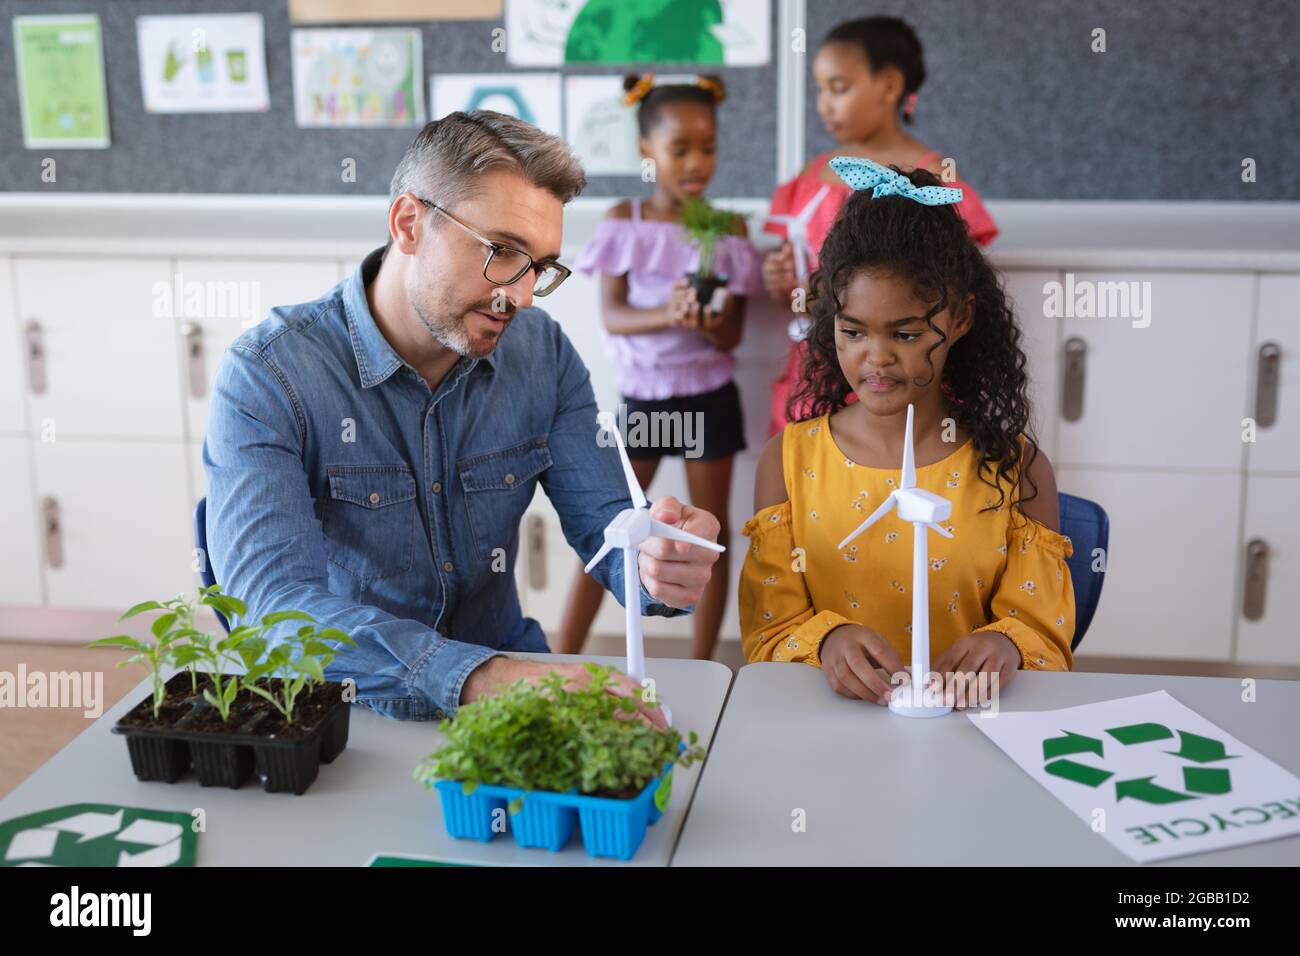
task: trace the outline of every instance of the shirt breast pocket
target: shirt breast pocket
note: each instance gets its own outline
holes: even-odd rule
[[[468,519],[478,556],[484,560],[493,560],[495,549],[506,549],[518,531],[519,520],[532,497],[538,476],[553,464],[547,438],[538,437],[501,450],[460,459],[456,465],[464,493]]]
[[[364,582],[392,576],[409,571],[413,563],[415,530],[420,523],[415,480],[408,466],[402,465],[327,465],[328,497],[324,506],[322,522],[328,560]]]

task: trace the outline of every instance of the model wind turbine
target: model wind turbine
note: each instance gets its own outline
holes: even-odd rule
[[[952,708],[943,703],[942,688],[936,690],[928,685],[930,662],[927,528],[950,538],[952,534],[937,523],[951,517],[951,501],[916,486],[913,441],[913,405],[908,403],[901,479],[898,487],[870,516],[839,544],[840,550],[893,508],[897,508],[899,519],[913,523],[914,547],[912,598],[912,625],[911,684],[894,690],[889,706],[894,713],[911,717],[935,717],[949,713]]]
[[[644,539],[654,536],[691,543],[720,553],[726,550],[723,546],[651,518],[648,503],[628,459],[620,431],[610,413],[599,413],[598,419],[600,426],[613,433],[633,505],[619,513],[604,530],[604,543],[584,569],[588,574],[612,549],[622,549],[624,572],[624,599],[626,618],[626,671],[638,684],[645,680],[645,665],[640,596],[641,586],[638,562],[638,546]]]
[[[809,247],[807,235],[808,225],[816,210],[829,192],[829,185],[823,185],[819,190],[800,212],[794,215],[786,214],[774,214],[767,217],[770,222],[783,223],[786,227],[786,236],[792,247],[796,277],[802,283],[808,276],[808,259]]]

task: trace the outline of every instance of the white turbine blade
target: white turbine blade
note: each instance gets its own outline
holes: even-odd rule
[[[926,527],[948,538],[952,538],[953,536],[951,532],[936,523],[928,523]]]
[[[645,678],[644,649],[642,630],[638,552],[635,547],[623,548],[626,627],[626,668],[628,676],[639,684]]]
[[[829,186],[824,184],[798,215],[796,218],[804,228],[811,219],[817,208],[825,197],[829,192]]]
[[[666,524],[657,520],[651,519],[651,532],[657,536],[691,543],[722,553],[727,549],[721,545],[701,537]]]
[[[842,541],[838,545],[839,550],[843,548],[891,509],[896,503],[895,497],[891,494],[870,516]]]
[[[909,403],[907,413],[905,436],[903,452],[903,461],[900,488],[907,489],[915,487],[916,481],[913,444],[913,405]]]
[[[796,278],[802,281],[808,277],[807,252],[807,242],[804,230],[800,227],[797,232],[792,228],[788,231],[793,255]]]
[[[612,547],[607,539],[584,569],[585,573],[590,573],[595,566],[608,554]]]
[[[603,412],[598,415],[599,423],[614,435],[616,444],[632,501],[635,508],[643,508],[647,506],[647,500],[632,468],[625,449],[621,433],[617,427],[613,415]]]
[[[787,235],[790,239],[794,256],[796,277],[801,280],[808,278],[808,252],[807,227],[816,210],[829,191],[829,185],[824,185],[798,214],[787,228]]]

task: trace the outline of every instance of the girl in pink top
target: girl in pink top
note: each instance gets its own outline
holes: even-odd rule
[[[606,349],[615,364],[629,460],[642,487],[648,487],[663,456],[683,455],[691,503],[719,517],[719,541],[726,541],[733,456],[745,447],[740,401],[733,377],[735,361],[730,352],[740,341],[745,296],[761,292],[761,260],[747,238],[743,218],[734,217],[734,234],[722,237],[715,246],[713,272],[728,281],[708,302],[700,302],[684,276],[695,270],[700,256],[680,225],[684,200],[702,197],[715,168],[716,106],[724,92],[717,77],[684,78],[656,85],[652,74],[625,80],[629,104],[638,103],[641,156],[653,164],[655,191],[648,199],[621,201],[610,210],[575,265],[587,274],[600,273]],[[603,597],[603,589],[579,567],[553,648],[562,654],[579,652]],[[721,554],[693,616],[695,657],[711,658],[724,611],[729,578],[727,553]],[[655,422],[669,422],[668,435],[653,427]]]
[[[771,207],[773,216],[798,216],[813,204],[804,229],[806,248],[800,251],[791,244],[801,238],[786,222],[769,223],[764,230],[787,238],[778,251],[768,254],[763,263],[763,284],[776,303],[792,308],[796,321],[807,311],[800,290],[809,288],[807,274],[799,275],[796,265],[804,259],[806,274],[816,269],[818,251],[839,211],[852,192],[827,165],[835,155],[865,157],[883,165],[893,165],[902,170],[924,168],[939,175],[944,185],[962,188],[964,197],[957,207],[973,240],[984,246],[993,241],[999,230],[973,188],[945,168],[939,152],[924,145],[906,132],[900,124],[910,124],[925,71],[921,44],[910,26],[896,17],[876,16],[841,23],[826,35],[814,61],[818,111],[828,131],[838,140],[837,148],[812,160],[799,176],[775,189]],[[788,420],[806,417],[804,409],[787,409],[797,382],[804,345],[796,337],[783,376],[774,385],[771,407],[770,434],[779,433]],[[792,338],[802,329],[802,321],[791,324]]]

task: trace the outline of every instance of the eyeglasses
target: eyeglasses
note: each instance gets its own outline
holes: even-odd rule
[[[531,270],[537,270],[532,294],[539,297],[551,294],[571,273],[570,269],[556,262],[536,263],[531,256],[521,250],[490,241],[476,232],[441,206],[423,198],[415,197],[426,206],[441,213],[490,250],[483,267],[483,275],[488,281],[500,286],[510,286]]]

